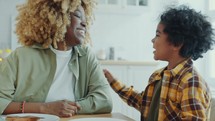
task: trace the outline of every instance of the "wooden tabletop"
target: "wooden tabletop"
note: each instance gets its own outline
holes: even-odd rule
[[[72,117],[68,118],[61,118],[60,121],[68,121],[72,119],[88,118],[94,118],[98,117],[107,118],[113,118],[120,119],[128,121],[134,121],[136,120],[132,119],[131,118],[124,115],[120,113],[110,113],[108,114],[99,114],[85,115],[76,115]]]

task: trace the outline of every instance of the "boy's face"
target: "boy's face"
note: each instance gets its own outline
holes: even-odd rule
[[[173,58],[175,53],[176,47],[168,41],[168,37],[167,33],[163,33],[165,32],[163,31],[165,27],[163,24],[159,23],[157,27],[156,34],[156,36],[152,39],[153,47],[155,50],[153,52],[155,61],[156,60],[168,61],[172,58]]]
[[[71,47],[82,44],[85,38],[86,30],[86,21],[85,14],[84,10],[82,6],[79,6],[77,10],[74,11],[74,13],[71,13],[71,23],[69,27],[67,28],[67,32],[65,36],[65,40],[67,45],[67,47]]]

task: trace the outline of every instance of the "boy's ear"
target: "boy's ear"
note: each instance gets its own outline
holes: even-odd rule
[[[174,51],[179,51],[183,45],[182,43],[181,45],[175,46],[173,48]]]

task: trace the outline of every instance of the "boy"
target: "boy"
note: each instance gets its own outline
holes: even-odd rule
[[[141,93],[134,91],[133,87],[127,87],[115,78],[112,75],[108,70],[104,69],[104,73],[108,81],[113,89],[122,99],[126,101],[128,105],[132,106],[141,112],[141,121],[160,121],[173,120],[177,121],[182,120],[207,120],[208,116],[211,98],[210,92],[208,87],[206,83],[195,69],[193,66],[192,60],[196,60],[203,56],[201,55],[211,49],[215,41],[213,37],[214,33],[210,23],[207,21],[205,16],[198,12],[186,6],[180,6],[177,8],[170,8],[166,11],[160,16],[160,21],[157,26],[156,35],[152,40],[154,50],[153,52],[155,60],[167,61],[168,65],[161,69],[154,72],[149,79],[149,83],[145,90]]]

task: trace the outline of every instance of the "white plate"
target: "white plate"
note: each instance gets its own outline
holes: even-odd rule
[[[87,118],[73,119],[68,121],[126,121],[126,120],[114,118],[102,118],[98,117],[96,118]]]
[[[32,113],[22,113],[18,114],[14,114],[6,115],[9,116],[20,116],[18,117],[27,116],[33,116],[40,117],[43,118],[38,121],[58,121],[61,119],[57,116],[48,114],[44,114]],[[4,119],[5,118],[7,117],[5,115]]]

